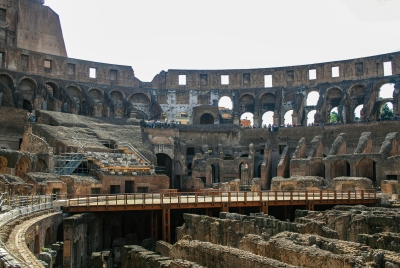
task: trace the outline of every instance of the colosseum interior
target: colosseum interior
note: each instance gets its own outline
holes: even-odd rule
[[[391,268],[400,267],[400,212],[398,205],[400,162],[400,52],[339,61],[273,68],[226,70],[167,70],[155,75],[151,82],[143,82],[135,77],[132,67],[68,58],[58,15],[40,0],[0,0],[0,170],[1,204],[0,267],[93,267],[173,267],[380,267]],[[222,98],[232,101],[232,108],[219,105]],[[246,113],[253,115],[253,123],[242,115]]]

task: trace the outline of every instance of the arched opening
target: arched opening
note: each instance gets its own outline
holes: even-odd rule
[[[157,163],[156,170],[157,174],[164,174],[168,176],[170,180],[170,188],[174,188],[175,187],[172,179],[172,161],[170,157],[166,154],[162,153],[157,153],[159,154],[156,154],[157,159]]]
[[[60,224],[59,225],[57,229],[57,241],[63,241],[64,239],[63,233],[64,235],[63,229],[63,225],[62,223]]]
[[[326,105],[326,120],[323,122],[315,122],[318,123],[331,122],[330,116],[331,114],[332,109],[338,106],[340,103],[342,99],[342,93],[341,89],[337,88],[330,88],[326,94],[325,107]]]
[[[37,235],[35,236],[34,247],[34,254],[39,254],[41,250],[40,248],[40,244],[39,235]]]
[[[377,186],[376,181],[376,162],[371,159],[362,159],[358,164],[358,176],[361,177],[365,177],[370,179],[375,187]]]
[[[33,108],[33,107],[30,101],[26,99],[23,99],[23,109],[29,111],[27,112],[32,112]]]
[[[355,108],[354,113],[354,120],[355,122],[359,122],[363,115],[362,111],[363,107],[363,105],[359,105]]]
[[[253,114],[249,112],[245,112],[247,113],[243,113],[240,118],[240,125],[243,127],[252,127],[253,125]]]
[[[53,243],[52,238],[52,234],[51,229],[49,226],[46,230],[45,238],[45,242],[44,246],[46,247],[50,247]]]
[[[307,125],[310,125],[315,123],[315,118],[316,110],[311,110],[313,111],[308,112],[307,117]]]
[[[254,166],[254,177],[256,178],[260,178],[261,176],[261,169],[262,163],[258,163],[260,164]]]
[[[286,126],[291,125],[292,125],[292,120],[293,110],[291,110],[287,111],[284,115],[284,123]]]
[[[272,111],[267,111],[269,112],[265,112],[262,117],[262,123],[263,127],[269,127],[273,125],[274,124],[273,115],[274,117],[274,112]]]
[[[46,87],[50,93],[53,97],[59,100],[61,100],[61,96],[58,86],[53,83],[49,83],[51,82],[47,83],[46,82]]]
[[[272,112],[275,110],[275,106],[276,98],[274,94],[270,93],[265,93],[267,94],[263,94],[260,99],[259,102],[260,107],[259,114],[264,114],[267,112]]]
[[[310,169],[310,176],[319,176],[325,178],[325,166],[324,164],[319,162],[314,162],[316,163],[311,164]]]
[[[137,115],[139,114],[138,111],[140,111],[147,115],[147,118],[151,117],[150,116],[150,100],[148,96],[142,93],[135,93],[137,94],[133,94],[129,99],[129,101],[132,105],[134,109],[137,113]]]
[[[16,176],[23,178],[23,177],[26,173],[30,172],[30,160],[25,156],[24,156],[20,158],[21,159],[17,162],[16,169]]]
[[[245,162],[241,162],[239,168],[240,184],[243,186],[247,186],[247,189],[251,184],[251,180],[250,176],[249,167],[247,163]]]
[[[24,98],[32,103],[34,99],[36,92],[36,84],[30,79],[23,79],[19,84],[19,88],[22,92]]]
[[[200,118],[200,124],[214,124],[214,118],[211,114],[207,113],[203,114]]]
[[[36,172],[47,172],[47,165],[44,160],[40,159],[39,159],[36,164]]]
[[[306,103],[307,106],[316,106],[319,99],[319,93],[316,91],[310,91],[312,92],[308,93]]]
[[[211,165],[212,169],[212,183],[219,183],[219,165],[215,163]]]
[[[395,89],[394,88],[395,84],[393,83],[387,83],[383,85],[382,85],[379,90],[379,98],[382,99],[393,98],[393,93]]]
[[[248,112],[254,114],[254,105],[255,101],[253,96],[249,94],[246,94],[239,98],[239,113],[242,114]]]
[[[123,117],[123,96],[121,92],[117,91],[113,91],[110,95],[111,95],[113,112],[113,116],[118,118]],[[111,116],[110,112],[108,112],[108,116]]]
[[[334,178],[344,176],[350,176],[350,164],[345,160],[338,160],[333,164],[332,173],[332,178]]]
[[[332,123],[338,123],[339,121],[338,107],[333,107],[335,108],[332,108],[329,114],[329,122]]]
[[[385,102],[387,103],[383,103],[378,112],[378,119],[381,120],[391,120],[393,117],[393,104],[390,102]]]
[[[218,103],[219,110],[232,110],[233,106],[233,103],[230,97],[226,96],[222,96],[224,97],[221,97]]]
[[[6,174],[7,173],[6,171],[8,163],[8,161],[4,156],[0,156],[0,174],[2,173]]]

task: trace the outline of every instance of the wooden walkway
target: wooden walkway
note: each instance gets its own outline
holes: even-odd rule
[[[171,210],[180,209],[194,209],[192,208],[218,209],[222,212],[229,212],[230,207],[235,208],[258,207],[260,212],[268,213],[268,208],[274,206],[305,206],[306,209],[313,210],[315,205],[352,205],[361,204],[365,205],[376,204],[378,201],[376,190],[360,190],[356,191],[273,191],[251,192],[194,192],[187,193],[174,191],[159,193],[133,194],[99,195],[60,195],[54,202],[54,207],[61,206],[64,212],[78,213],[97,212],[126,211],[135,211],[142,210],[153,211],[162,210],[162,220],[163,240],[167,242],[171,242],[170,235],[171,231],[170,220],[170,214]],[[157,216],[154,217],[154,225],[157,225]]]

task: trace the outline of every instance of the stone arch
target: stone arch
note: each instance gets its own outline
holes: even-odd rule
[[[338,160],[332,164],[332,178],[334,178],[344,176],[350,176],[350,163],[343,159],[339,160]]]
[[[253,114],[254,114],[255,110],[255,99],[253,95],[251,94],[246,93],[241,96],[239,100],[239,113],[240,117],[243,113],[249,112]]]
[[[29,111],[27,112],[31,112],[33,111],[33,107],[32,103],[28,100],[27,99],[23,99],[23,109]]]
[[[30,165],[31,165],[31,161],[28,157],[24,156],[22,156],[19,160],[16,165],[16,176],[20,177],[21,179],[27,172],[28,174],[31,170]]]
[[[246,112],[242,114],[241,113],[240,120],[240,125],[243,127],[249,127],[253,126],[254,122],[253,120],[254,116],[254,114],[250,112]]]
[[[52,236],[52,232],[51,227],[49,227],[46,229],[45,240],[44,246],[47,247],[52,245],[53,243]]]
[[[334,113],[336,113],[338,116],[339,117],[339,115],[338,107],[332,107],[328,114],[328,122],[331,123],[337,123],[339,122],[339,118],[338,118],[337,117],[337,121],[333,120],[333,118],[331,118],[331,114]]]
[[[90,88],[92,89],[89,89],[88,93],[93,99],[95,104],[102,104],[104,99],[104,92],[99,89],[95,88]]]
[[[124,113],[124,106],[123,104],[124,96],[122,92],[115,90],[110,93],[112,104],[113,112],[113,116],[116,117],[123,117]]]
[[[393,96],[395,88],[394,87],[395,85],[396,84],[388,82],[390,83],[385,83],[379,86],[378,98],[381,99],[388,99],[393,98]]]
[[[346,109],[346,122],[354,122],[355,120],[355,109],[361,105],[363,105],[365,101],[366,91],[366,87],[363,85],[357,84],[359,85],[353,85],[353,86],[349,88],[346,101],[345,103]],[[363,121],[364,119],[364,110],[362,110],[362,114],[363,116],[359,118]]]
[[[376,162],[372,159],[365,158],[361,160],[360,160],[357,165],[357,173],[359,177],[364,177],[368,178],[372,181],[374,186],[376,187]]]
[[[231,98],[232,97],[226,96],[221,96],[218,103],[218,106],[220,109],[225,108],[225,110],[232,110],[233,108],[233,102]]]
[[[269,127],[267,126],[271,125],[271,127],[274,123],[273,116],[274,118],[274,112],[272,111],[269,111],[265,112],[262,116],[262,124],[263,128],[265,126]]]
[[[129,101],[132,105],[134,109],[137,113],[138,114],[136,115],[141,114],[137,112],[139,111],[147,115],[147,118],[150,118],[150,99],[146,94],[142,93],[135,93],[130,96]]]
[[[381,101],[379,104],[378,108],[376,112],[376,118],[379,118],[379,120],[391,120],[394,114],[393,113],[393,102],[391,101]],[[383,110],[386,104],[391,111],[391,115],[385,114],[384,116],[383,112],[384,112]]]
[[[34,246],[34,254],[39,254],[41,252],[40,243],[39,234],[37,234],[35,235]]]
[[[8,159],[6,157],[2,156],[0,156],[0,175],[1,173],[5,174],[7,173],[8,161]]]
[[[324,163],[319,162],[315,162],[310,165],[310,176],[319,176],[325,178],[325,167]]]
[[[36,164],[36,172],[47,172],[48,170],[47,164],[46,163],[43,159],[39,159]]]
[[[354,121],[358,122],[359,121],[363,121],[362,118],[364,118],[364,108],[363,110],[364,105],[362,104],[355,107],[354,112]]]
[[[315,123],[315,115],[317,111],[315,110],[313,110],[307,113],[307,124],[309,125]]]
[[[22,94],[24,99],[25,99],[31,103],[33,103],[35,97],[37,92],[37,85],[35,81],[29,78],[22,78],[19,82],[18,87]]]
[[[260,114],[264,114],[267,112],[272,111],[272,113],[275,109],[276,98],[275,94],[271,93],[265,93],[260,97],[259,102],[259,106]]]
[[[214,120],[214,116],[209,113],[205,113],[201,115],[200,120],[200,124],[214,124],[215,118]]]
[[[48,90],[55,99],[61,100],[61,95],[59,86],[52,82],[46,82],[45,85]]]
[[[315,91],[310,91],[307,95],[306,106],[316,106],[318,102],[320,96],[319,92],[314,90]]]
[[[330,122],[330,112],[332,109],[333,108],[339,106],[340,103],[342,99],[342,89],[341,89],[338,87],[332,87],[327,90],[325,94],[325,108],[324,115],[325,113],[325,118],[323,122]]]
[[[284,119],[283,121],[285,125],[289,124],[289,125],[293,124],[292,113],[293,115],[293,110],[290,110],[286,111],[284,115]]]

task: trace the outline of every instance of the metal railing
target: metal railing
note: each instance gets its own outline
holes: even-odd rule
[[[121,141],[116,144],[117,147],[122,146],[124,147],[125,146],[127,147],[133,152],[141,159],[144,160],[147,165],[149,165],[151,164],[149,160],[141,153],[132,145],[129,142],[125,141]]]
[[[160,193],[128,194],[101,195],[57,195],[57,199],[60,205],[69,207],[114,206],[141,205],[139,206],[154,205],[172,204],[179,205],[188,204],[211,203],[213,204],[218,203],[241,204],[251,202],[258,206],[261,202],[281,202],[294,204],[299,203],[314,202],[318,204],[328,203],[342,203],[345,201],[377,201],[376,190],[358,190],[356,191],[271,191],[249,192],[223,192],[219,191],[197,192],[185,192],[168,191]]]

